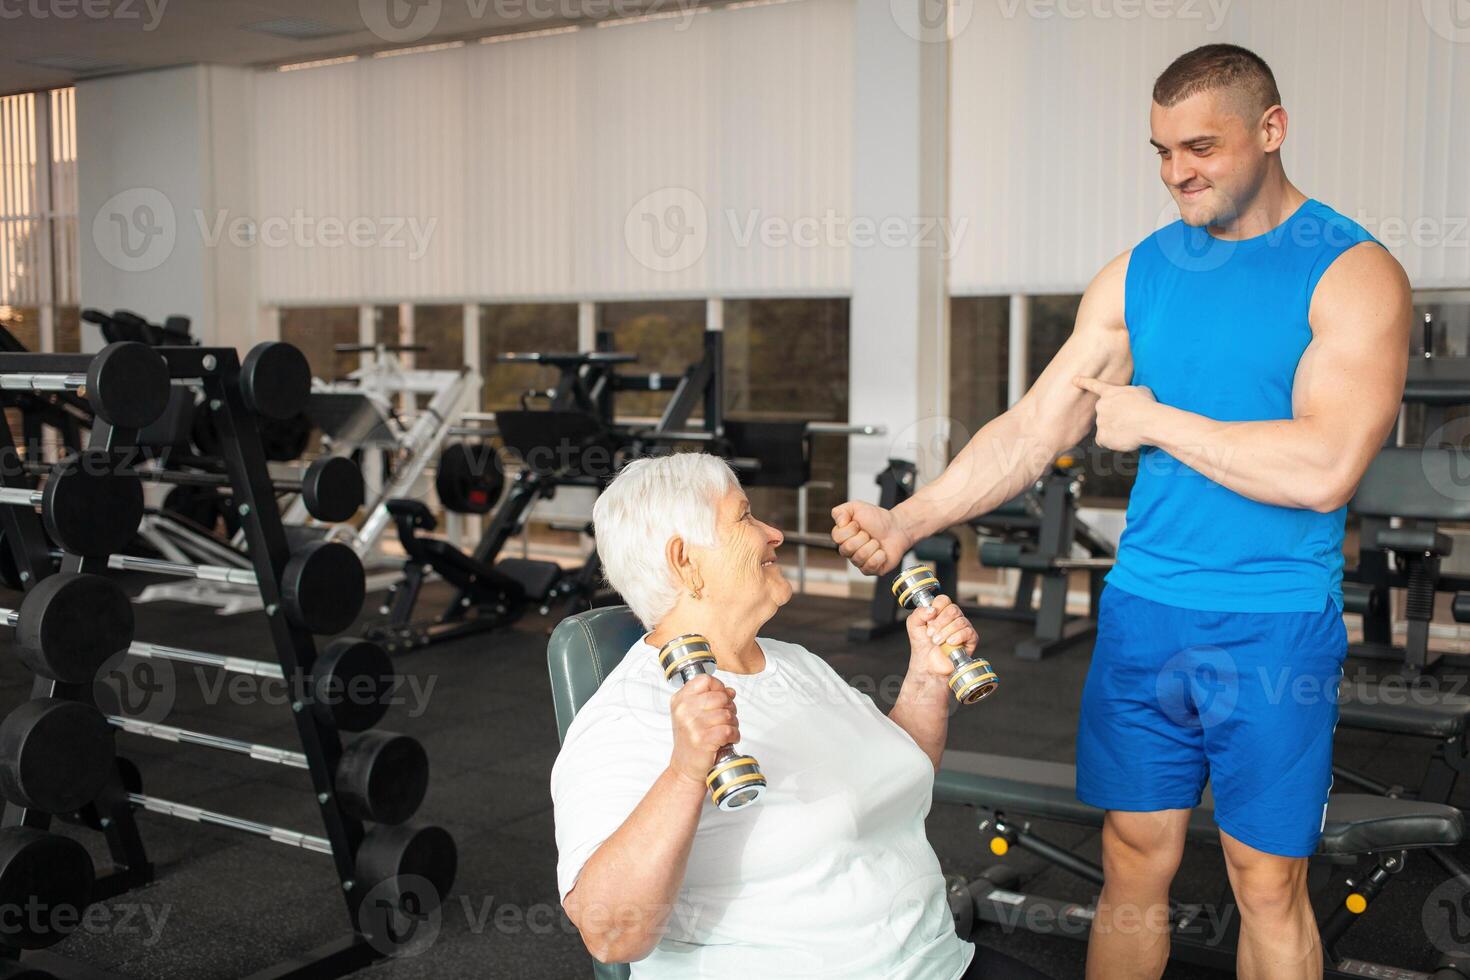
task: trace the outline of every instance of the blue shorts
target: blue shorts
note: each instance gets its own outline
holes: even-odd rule
[[[1082,802],[1108,810],[1149,811],[1197,807],[1207,782],[1211,785],[1216,823],[1227,834],[1260,851],[1293,858],[1312,855],[1321,833],[1331,781],[1332,739],[1338,716],[1337,697],[1347,645],[1343,618],[1329,597],[1320,613],[1199,611],[1159,604],[1108,585],[1100,600],[1097,638],[1083,694],[1077,745],[1077,796]]]

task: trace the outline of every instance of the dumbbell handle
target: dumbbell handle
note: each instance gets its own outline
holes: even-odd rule
[[[136,571],[190,578],[206,581],[244,585],[258,585],[255,571],[221,566],[189,564],[135,556],[117,555],[108,556],[108,568],[115,570]],[[53,549],[51,557],[59,559],[63,557],[63,552]]]
[[[0,389],[9,390],[52,391],[77,391],[80,395],[88,382],[86,374],[37,373],[33,374],[15,373],[0,374]]]
[[[966,665],[972,659],[967,652],[963,644],[941,644],[940,649],[951,661],[956,668]],[[928,590],[922,589],[916,592],[913,599],[916,605],[926,608],[932,608],[935,604],[934,599]]]
[[[302,769],[310,768],[305,754],[284,749],[137,719],[119,716],[108,716],[107,720],[111,725],[129,733],[177,743],[192,744],[247,755],[256,760]]]
[[[41,506],[43,501],[43,495],[42,491],[16,488],[2,488],[0,492],[0,504],[27,507]]]
[[[325,838],[184,804],[136,793],[128,793],[127,798],[130,803],[149,811],[196,822],[216,825],[267,837],[277,842],[325,854],[332,854],[331,842]]]
[[[279,664],[180,648],[135,640],[128,648],[128,654],[147,659],[159,659],[173,662],[188,663],[221,669],[229,672],[278,680],[284,678],[284,672]]]

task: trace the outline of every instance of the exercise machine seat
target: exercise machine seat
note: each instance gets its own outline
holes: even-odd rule
[[[945,751],[935,785],[935,800],[1042,818],[1096,826],[1103,824],[1104,811],[1075,799],[1075,766],[983,753]],[[1330,797],[1324,830],[1316,852],[1321,855],[1346,855],[1459,843],[1465,831],[1462,811],[1446,805],[1368,795],[1335,794]],[[1218,840],[1213,814],[1213,802],[1208,790],[1191,816],[1188,833],[1191,838],[1210,841]]]
[[[619,605],[594,609],[565,618],[554,630],[548,643],[548,665],[558,730],[559,740],[564,740],[566,732],[576,714],[645,631],[641,624],[627,606]],[[628,980],[631,971],[627,965],[594,963],[594,980]]]
[[[1470,521],[1470,494],[1447,494],[1440,488],[1460,486],[1460,472],[1467,462],[1466,455],[1458,449],[1426,447],[1392,447],[1381,450],[1370,464],[1350,504],[1350,510],[1357,514],[1382,518],[1394,517],[1440,521]]]
[[[1349,727],[1389,733],[1446,739],[1464,734],[1470,714],[1470,697],[1444,692],[1411,689],[1405,686],[1382,688],[1375,683],[1342,684],[1339,723]]]

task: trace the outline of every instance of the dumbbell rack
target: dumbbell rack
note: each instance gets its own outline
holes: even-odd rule
[[[282,580],[291,555],[256,425],[241,383],[241,361],[233,348],[155,348],[167,364],[170,377],[199,383],[215,411],[222,443],[221,454],[246,535],[248,550],[267,614],[271,638],[283,674],[293,686],[293,713],[352,930],[334,941],[253,974],[250,980],[273,980],[338,977],[361,968],[383,955],[366,937],[361,918],[364,888],[356,888],[356,856],[366,834],[363,822],[341,809],[332,776],[344,751],[339,733],[310,710],[301,710],[311,697],[306,687],[317,654],[313,635],[284,615]],[[117,776],[94,804],[115,868],[93,889],[93,901],[114,896],[151,880],[152,870],[133,813],[133,801]],[[0,521],[27,592],[53,571],[53,553],[35,510],[7,505],[0,508]],[[87,371],[86,355],[0,354],[0,372],[73,374]],[[96,980],[104,976],[96,968],[45,950],[30,950],[22,962],[61,977]],[[0,487],[32,487],[32,480],[16,462],[17,454],[7,426],[0,430]],[[137,431],[113,427],[98,417],[87,447],[126,454],[136,440]],[[37,676],[31,695],[93,703],[91,684],[67,684]],[[0,825],[48,829],[53,815],[7,802]],[[105,574],[109,560],[63,552],[60,571]],[[20,951],[3,949],[0,958],[16,959]]]

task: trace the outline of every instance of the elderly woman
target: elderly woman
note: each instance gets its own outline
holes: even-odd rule
[[[952,668],[934,641],[948,638],[974,649],[977,634],[947,600],[909,615],[910,660],[897,702],[887,717],[808,649],[756,634],[793,593],[776,559],[782,532],[755,518],[731,468],[716,456],[689,453],[633,461],[597,500],[593,519],[606,576],[648,630],[575,717],[552,773],[560,896],[590,952],[601,962],[632,962],[634,978],[809,978],[946,980],[1040,976],[1020,964],[962,941],[953,928],[939,865],[924,829],[952,702],[944,679]],[[735,742],[761,765],[769,786],[756,804],[726,812],[709,803],[705,778],[720,747]],[[659,647],[684,633],[701,633],[710,643],[719,669],[674,690],[658,664]]]

